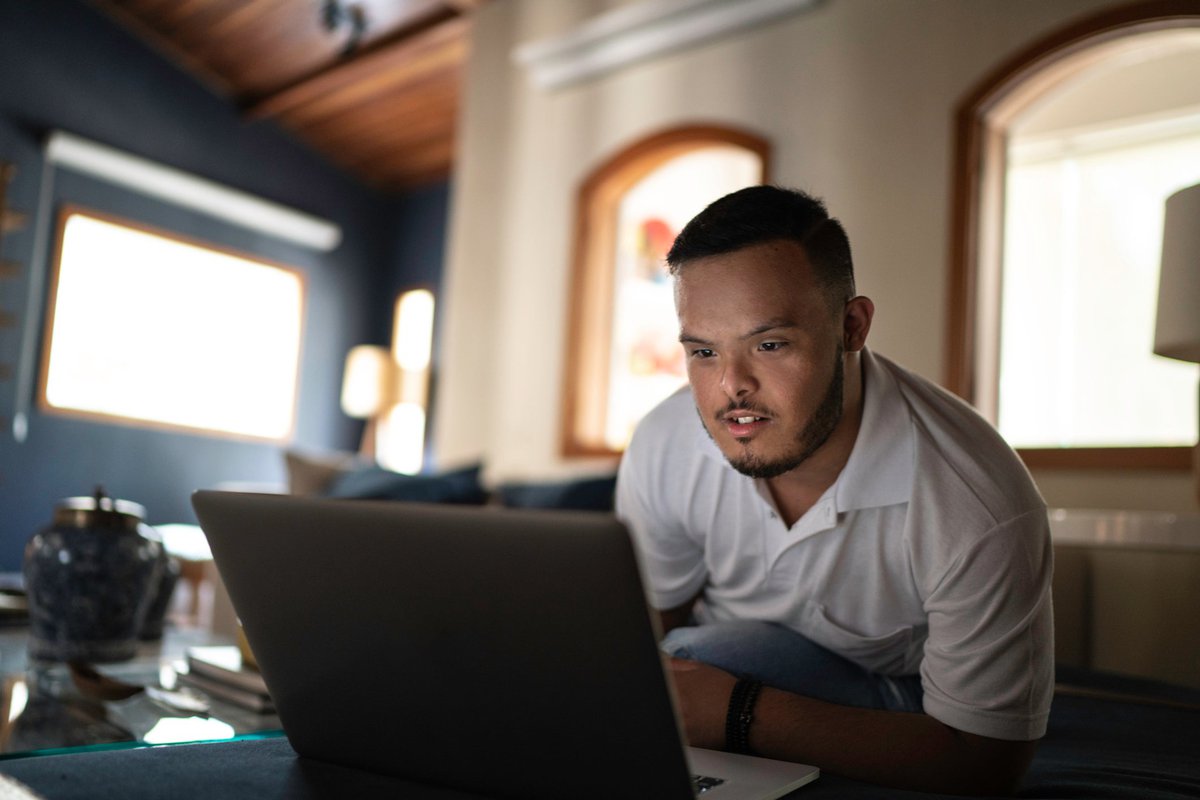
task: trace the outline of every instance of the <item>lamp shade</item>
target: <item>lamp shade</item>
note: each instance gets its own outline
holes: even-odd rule
[[[386,411],[396,400],[399,369],[388,348],[372,345],[360,345],[351,349],[346,358],[341,397],[342,410],[349,416],[356,418],[372,418]]]
[[[1173,193],[1166,201],[1157,315],[1153,350],[1156,354],[1185,361],[1200,362],[1200,184]]]

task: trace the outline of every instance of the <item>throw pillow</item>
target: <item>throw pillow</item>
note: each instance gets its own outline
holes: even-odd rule
[[[515,508],[559,509],[578,510],[613,511],[616,475],[610,475],[559,482],[537,483],[506,483],[498,487],[497,494],[502,505]]]
[[[391,471],[374,464],[347,472],[335,478],[324,493],[327,497],[349,499],[403,500],[408,501],[481,505],[487,501],[487,494],[480,481],[481,465],[475,465],[452,471],[429,475],[408,475]]]
[[[363,462],[355,453],[340,452],[317,453],[288,450],[284,454],[289,493],[294,495],[313,496],[322,494],[332,483],[334,479],[351,470],[363,466]]]

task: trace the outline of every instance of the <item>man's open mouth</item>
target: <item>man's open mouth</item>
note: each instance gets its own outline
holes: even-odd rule
[[[770,422],[770,418],[758,414],[749,409],[734,409],[726,412],[719,418],[730,435],[740,440],[753,436]]]

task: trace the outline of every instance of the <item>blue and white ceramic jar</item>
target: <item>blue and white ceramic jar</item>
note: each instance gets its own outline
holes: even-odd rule
[[[25,549],[24,572],[30,615],[30,659],[48,661],[114,662],[133,658],[147,613],[157,591],[167,558],[159,534],[142,522],[146,510],[136,503],[107,497],[99,487],[93,497],[66,498],[57,504],[52,525],[31,537]]]

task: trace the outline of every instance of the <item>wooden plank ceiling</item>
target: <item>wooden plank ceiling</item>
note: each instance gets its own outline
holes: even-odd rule
[[[100,8],[242,109],[248,119],[273,118],[331,160],[370,185],[383,190],[405,190],[447,178],[452,167],[460,80],[469,44],[470,14],[489,0],[158,0],[92,0]],[[364,22],[356,35],[355,17]]]

